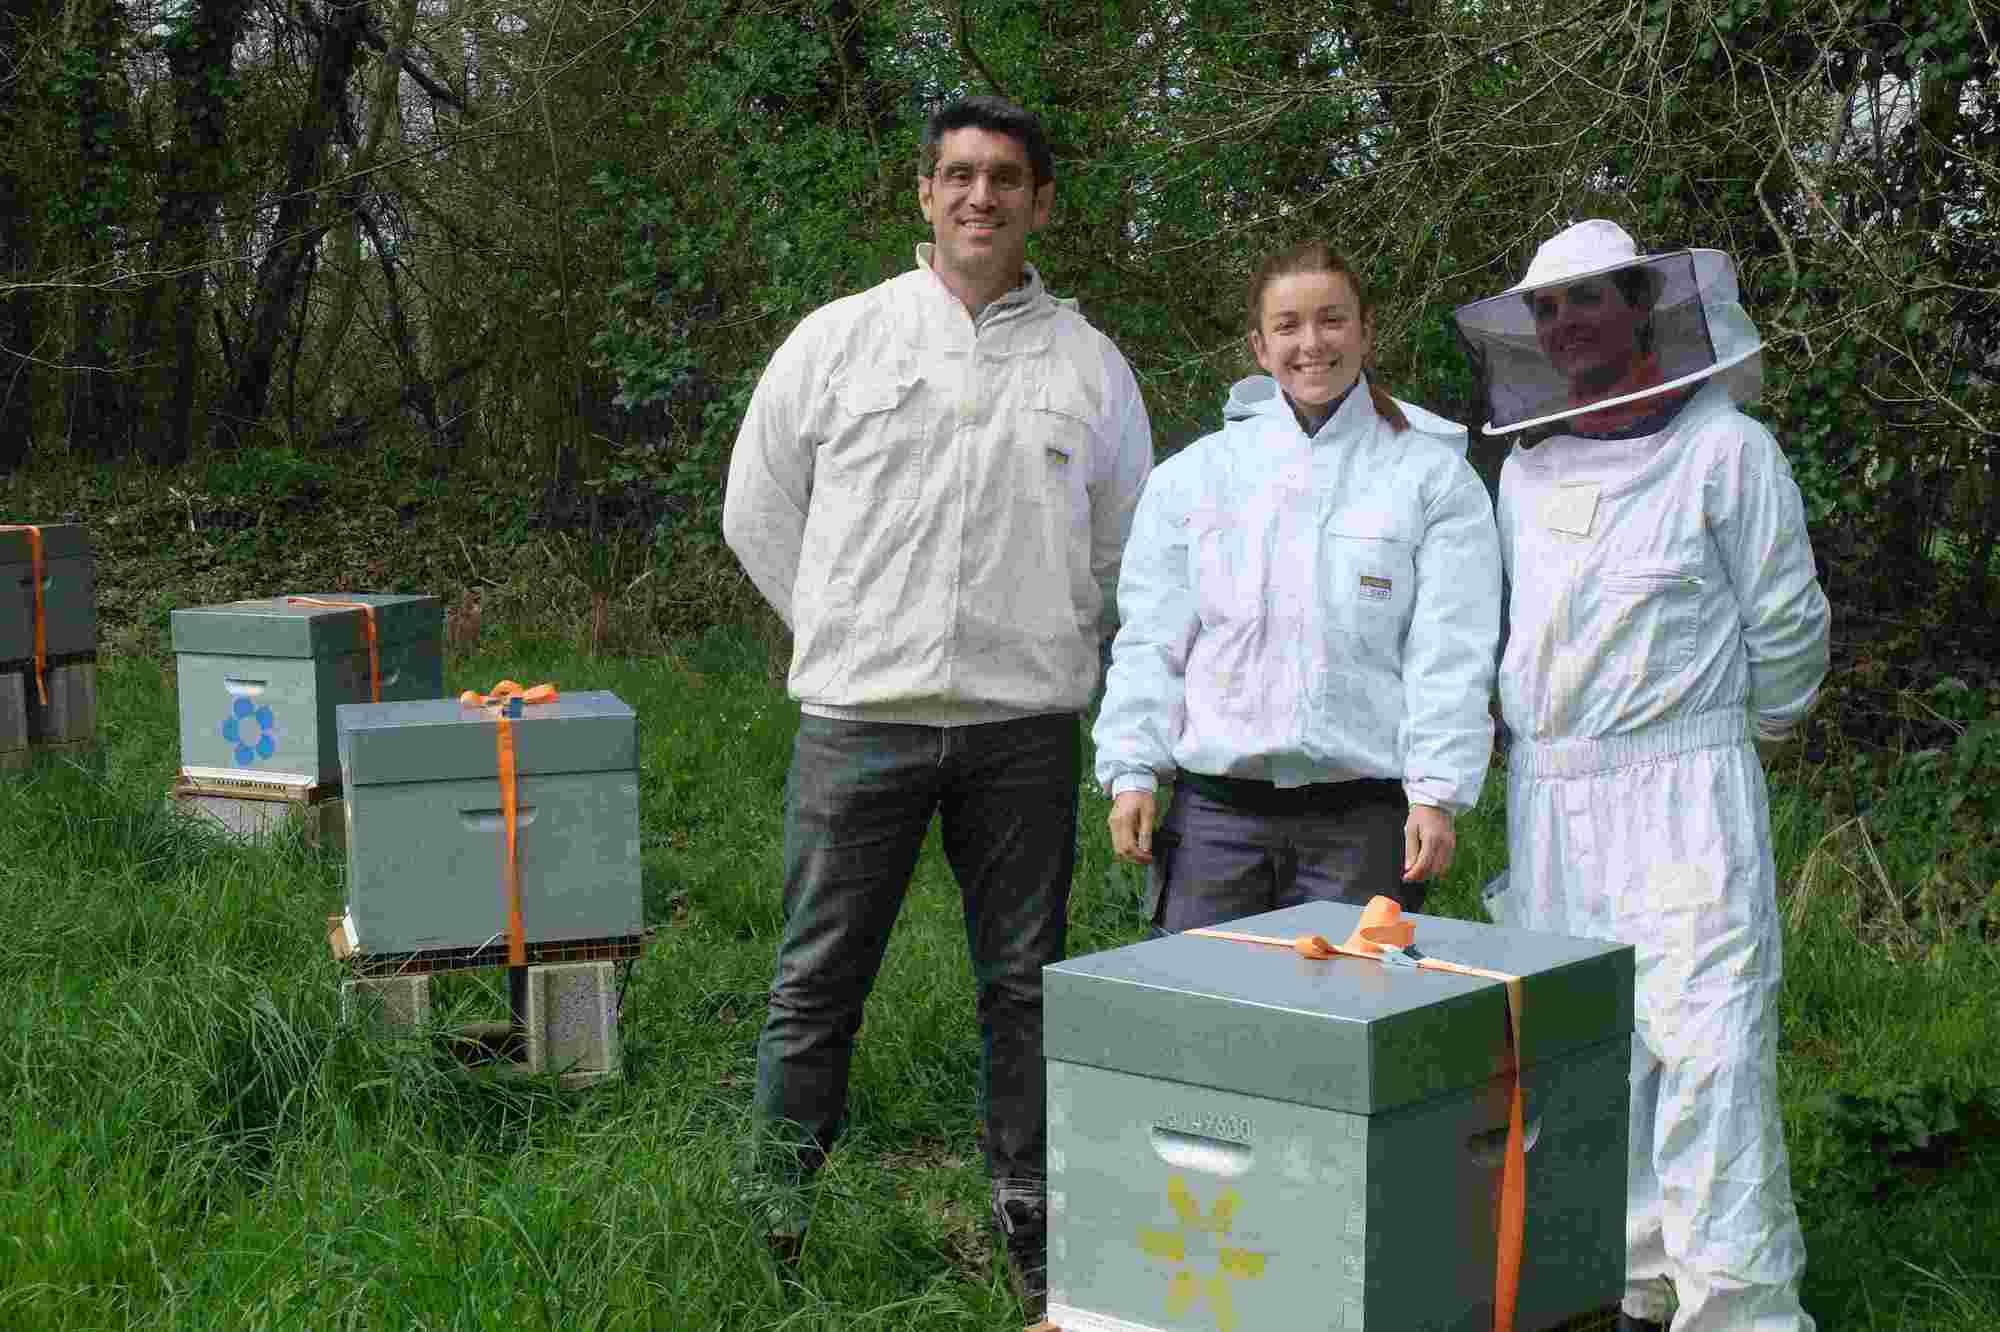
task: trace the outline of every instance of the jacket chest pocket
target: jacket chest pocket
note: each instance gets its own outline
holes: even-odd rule
[[[1364,656],[1400,668],[1401,645],[1414,601],[1414,546],[1408,541],[1388,534],[1328,530],[1321,541],[1322,600],[1328,609],[1331,629],[1350,635],[1350,644],[1330,643],[1334,655]]]
[[[826,428],[816,455],[814,485],[831,487],[875,503],[888,498],[906,498],[920,490],[934,415],[929,385],[913,374],[875,374],[854,375],[833,385],[828,396]]]
[[[1064,378],[1043,383],[1027,395],[1022,424],[1026,432],[1025,455],[1030,474],[1028,491],[1038,495],[1050,509],[1067,515],[1083,494],[1090,467],[1092,433],[1088,415],[1089,407],[1078,386]]]
[[[1599,607],[1593,621],[1614,651],[1635,656],[1642,677],[1665,680],[1682,674],[1693,662],[1698,634],[1703,577],[1692,570],[1663,564],[1632,564],[1607,568],[1599,578]]]

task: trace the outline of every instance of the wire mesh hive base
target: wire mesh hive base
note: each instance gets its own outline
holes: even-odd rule
[[[336,960],[346,963],[356,977],[383,977],[431,974],[456,970],[509,965],[509,945],[504,939],[471,946],[392,953],[368,953],[356,949],[349,943],[341,915],[327,916],[328,941]],[[527,965],[531,967],[569,963],[630,961],[641,956],[648,936],[641,933],[597,938],[528,942],[525,946]]]

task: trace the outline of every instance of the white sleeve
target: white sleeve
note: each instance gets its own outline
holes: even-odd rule
[[[1118,585],[1119,626],[1093,737],[1096,752],[1095,775],[1101,786],[1113,796],[1127,790],[1151,790],[1174,771],[1173,755],[1186,715],[1185,666],[1199,621],[1188,569],[1188,508],[1177,488],[1155,477],[1139,502]]]
[[[809,318],[779,348],[757,383],[732,453],[725,492],[722,523],[725,540],[761,594],[789,627],[793,622],[792,603],[811,490],[815,442],[802,437],[802,424],[808,417],[809,395],[817,391],[818,373],[810,352]]]
[[[1734,419],[1741,445],[1729,448],[1707,476],[1705,509],[1738,606],[1749,671],[1749,708],[1760,735],[1776,738],[1805,717],[1828,670],[1830,607],[1820,585],[1806,529],[1802,499],[1789,467],[1770,432],[1750,418],[1738,416]]]
[[[1499,628],[1501,584],[1499,539],[1485,485],[1464,460],[1455,460],[1442,493],[1427,505],[1425,530],[1416,555],[1416,595],[1401,662],[1404,696],[1403,754],[1405,791],[1410,801],[1460,812],[1477,802],[1491,755],[1493,730],[1490,701]]]
[[[1133,524],[1135,511],[1154,462],[1149,420],[1136,379],[1124,358],[1107,344],[1107,413],[1111,447],[1090,487],[1092,572],[1102,594],[1099,638],[1109,638],[1118,625],[1120,564]]]

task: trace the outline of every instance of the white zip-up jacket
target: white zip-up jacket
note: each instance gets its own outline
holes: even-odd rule
[[[1503,468],[1498,516],[1507,567],[1512,573],[1510,632],[1500,685],[1503,718],[1516,737],[1529,740],[1599,739],[1702,713],[1744,707],[1759,733],[1778,737],[1805,715],[1828,668],[1829,613],[1806,533],[1802,500],[1786,460],[1768,429],[1738,410],[1722,384],[1710,383],[1658,434],[1626,442],[1558,436],[1511,453]]]
[[[1085,709],[1096,686],[1102,640],[1110,632],[1119,559],[1152,459],[1149,423],[1134,376],[1119,351],[1069,304],[1049,296],[1032,266],[1023,284],[973,317],[930,269],[931,245],[923,244],[914,270],[813,311],[778,349],[755,390],[732,455],[723,514],[724,537],[759,590],[794,632],[789,691],[809,714],[858,720],[954,725]]]
[[[1259,375],[1237,383],[1225,407],[1225,427],[1160,465],[1141,501],[1119,588],[1121,621],[1096,729],[1096,778],[1111,793],[1150,789],[1178,771],[1265,780],[1282,787],[1365,778],[1401,779],[1411,802],[1460,811],[1478,799],[1492,748],[1490,701],[1500,609],[1499,548],[1486,488],[1464,459],[1465,428],[1404,402],[1411,429],[1398,433],[1376,413],[1364,378],[1314,436],[1305,435],[1273,379]]]

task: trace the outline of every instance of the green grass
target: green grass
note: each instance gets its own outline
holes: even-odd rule
[[[0,787],[0,985],[13,1000],[0,1027],[0,1103],[10,1131],[0,1162],[0,1328],[310,1328],[1013,1329],[1022,1323],[984,1236],[985,1184],[976,1144],[976,1030],[956,892],[934,846],[926,851],[869,1014],[855,1067],[851,1133],[827,1168],[806,1253],[793,1279],[780,1282],[730,1194],[778,924],[779,802],[795,717],[754,638],[719,632],[655,659],[584,659],[553,639],[453,666],[452,690],[511,677],[614,690],[641,714],[645,918],[661,927],[625,992],[626,1079],[583,1093],[465,1076],[440,1066],[426,1046],[343,1026],[322,922],[342,901],[338,861],[293,842],[241,848],[170,816],[161,805],[177,750],[171,673],[141,656],[108,660],[101,671],[102,763],[45,765]],[[1805,788],[1780,786],[1775,813],[1781,874],[1791,888],[1783,1084],[1798,1195],[1812,1255],[1806,1295],[1823,1328],[1982,1329],[2000,1326],[2000,1150],[1976,1098],[1999,1083],[2000,969],[1987,942],[1938,936],[1891,947],[1867,923],[1871,893]],[[1102,799],[1085,792],[1071,951],[1088,951],[1140,937],[1132,876],[1109,858]],[[1884,1095],[1925,1086],[1963,1110],[1961,1127],[1901,1155],[1819,1106],[1827,1094]],[[1476,886],[1505,862],[1495,810],[1464,820],[1458,862],[1430,909],[1476,916]],[[468,973],[440,985],[439,1002],[454,1019],[503,1015],[494,974]]]

